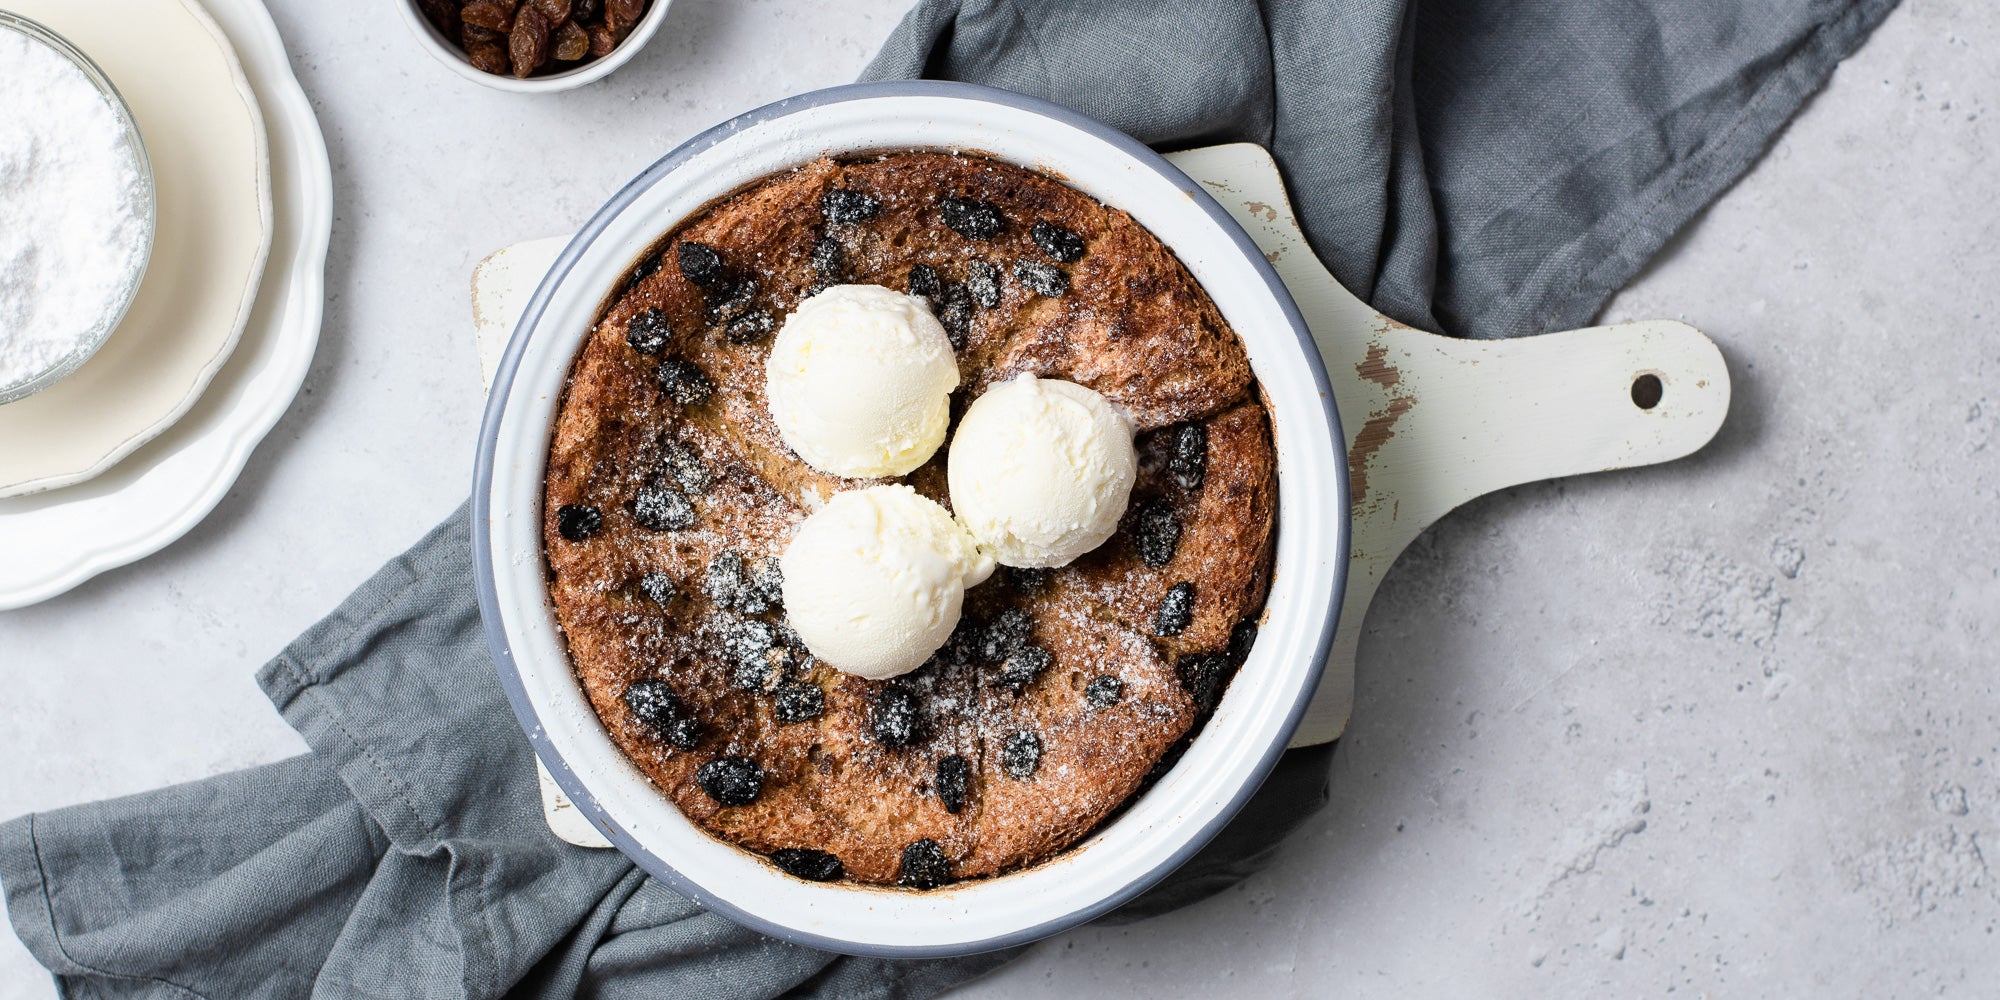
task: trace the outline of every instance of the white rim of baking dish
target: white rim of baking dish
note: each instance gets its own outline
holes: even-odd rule
[[[608,54],[564,71],[525,78],[488,73],[471,64],[467,53],[453,40],[446,37],[422,14],[414,0],[394,0],[422,47],[460,76],[497,90],[515,93],[556,93],[583,87],[604,78],[629,61],[652,39],[665,19],[671,0],[654,0],[631,33]]]
[[[502,686],[536,752],[577,808],[625,855],[681,893],[758,931],[801,944],[851,954],[904,958],[965,955],[1022,944],[1086,922],[1137,896],[1190,858],[1230,821],[1275,766],[1310,701],[1337,624],[1348,556],[1348,493],[1343,438],[1323,364],[1296,304],[1250,237],[1201,187],[1149,148],[1101,123],[1039,99],[967,84],[916,81],[851,85],[808,93],[746,113],[697,136],[654,164],[611,199],[567,246],[533,295],[501,361],[481,427],[473,493],[473,552],[481,613]],[[1275,570],[1260,637],[1203,731],[1169,773],[1091,835],[1054,859],[1021,871],[924,892],[797,880],[755,855],[708,835],[684,816],[612,742],[578,684],[548,598],[540,500],[550,433],[573,356],[629,270],[666,232],[712,203],[767,176],[826,155],[845,157],[902,149],[969,150],[1040,170],[1131,214],[1177,253],[1242,338],[1272,415],[1278,458],[1278,532]]]
[[[108,342],[133,304],[149,267],[157,229],[158,201],[152,162],[143,136],[127,102],[101,68],[81,50],[58,32],[26,16],[0,10],[0,30],[12,30],[49,46],[76,66],[108,101],[125,126],[128,146],[136,159],[143,209],[143,247],[135,267],[120,290],[117,304],[81,344],[35,375],[11,384],[0,384],[0,406],[31,395],[75,373]]]

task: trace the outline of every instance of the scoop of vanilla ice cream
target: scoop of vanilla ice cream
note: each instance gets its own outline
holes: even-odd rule
[[[995,566],[944,508],[903,485],[885,485],[839,493],[804,521],[781,558],[783,596],[790,623],[814,656],[847,673],[870,679],[887,679],[916,669],[949,638],[960,619],[965,590],[990,576]]]
[[[923,300],[876,285],[839,285],[806,298],[784,321],[765,366],[770,411],[786,444],[814,469],[845,477],[897,476],[911,472],[926,462],[944,441],[949,421],[949,396],[959,383],[959,371],[949,337]]]
[[[988,389],[962,416],[949,452],[948,481],[953,508],[974,537],[1002,565],[1029,568],[1059,567],[1098,547],[1114,533],[1128,503],[1137,468],[1133,426],[1098,392],[1074,383],[1022,374]]]

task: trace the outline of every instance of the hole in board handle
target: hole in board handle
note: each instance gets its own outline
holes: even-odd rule
[[[1641,373],[1633,379],[1630,392],[1633,403],[1642,410],[1652,410],[1661,402],[1665,388],[1660,377],[1656,373]]]

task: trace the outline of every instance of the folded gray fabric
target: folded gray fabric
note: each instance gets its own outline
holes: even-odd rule
[[[1683,224],[1744,172],[1791,115],[1892,8],[1897,0],[1327,0],[1095,0],[960,0],[919,4],[868,69],[869,79],[928,77],[991,84],[1071,106],[1163,149],[1245,140],[1266,146],[1278,160],[1313,248],[1348,289],[1405,323],[1458,336],[1505,337],[1581,326]]]
[[[531,750],[504,702],[487,655],[473,599],[469,517],[462,508],[259,671],[258,682],[312,749],[306,756],[161,791],[17,819],[0,828],[0,877],[16,932],[72,995],[110,996],[459,998],[517,995],[545,997],[925,997],[1001,962],[1004,954],[940,964],[846,958],[774,941],[704,911],[644,876],[616,851],[576,848],[554,838],[542,818]]]
[[[478,627],[471,580],[469,524],[463,508],[262,669],[259,683],[312,749],[307,756],[148,794],[20,818],[0,827],[0,880],[16,932],[69,996],[325,997],[926,997],[998,965],[1007,953],[951,961],[895,962],[837,957],[750,933],[677,897],[615,854],[560,843],[542,824],[530,750],[503,701]],[[929,76],[985,82],[1064,102],[1165,147],[1248,139],[1276,152],[1315,247],[1345,284],[1403,320],[1457,334],[1495,336],[1582,324],[1673,230],[1744,170],[1789,115],[1894,3],[1890,0],[1747,4],[1740,0],[1527,0],[1502,7],[1465,0],[1245,4],[1237,0],[925,0],[910,14],[867,73],[872,78]],[[1113,919],[1141,918],[1210,895],[1260,867],[1290,831],[1324,803],[1331,748],[1292,752],[1242,815],[1200,857]]]

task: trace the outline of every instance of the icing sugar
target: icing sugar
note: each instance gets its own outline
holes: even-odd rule
[[[82,70],[49,44],[14,30],[0,29],[0,220],[0,349],[0,386],[18,385],[52,368],[90,341],[121,303],[131,275],[147,251],[143,169],[134,141],[117,109]]]

